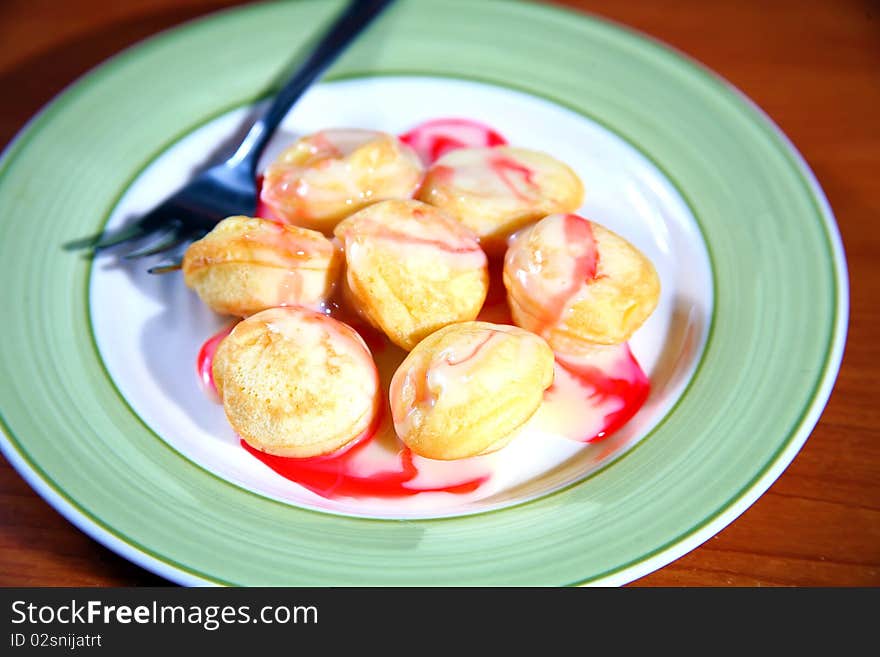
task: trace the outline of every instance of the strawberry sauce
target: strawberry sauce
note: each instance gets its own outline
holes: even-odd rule
[[[612,363],[606,365],[574,363],[557,354],[554,385],[545,393],[545,406],[560,405],[559,414],[564,417],[566,402],[572,398],[581,400],[588,410],[602,418],[597,427],[589,427],[586,422],[569,422],[567,428],[560,430],[561,434],[572,439],[590,443],[596,442],[609,436],[621,428],[643,405],[650,391],[649,381],[626,344],[610,348],[617,351],[616,358]],[[591,414],[582,412],[585,417]]]
[[[424,122],[400,136],[400,140],[412,147],[427,166],[449,152],[461,148],[501,146],[508,143],[506,139],[486,124],[473,120],[458,118],[442,118]]]
[[[197,357],[197,371],[201,382],[207,391],[212,395],[219,398],[214,380],[212,368],[214,356],[220,343],[233,329],[234,324],[231,324],[220,331],[208,339],[202,346]]]
[[[522,201],[529,203],[534,201],[533,193],[537,192],[538,188],[534,180],[534,172],[519,162],[509,157],[498,156],[488,159],[489,166],[508,189],[512,195]]]
[[[280,224],[284,224],[285,223],[271,208],[268,204],[263,201],[261,192],[263,185],[263,176],[259,174],[256,181],[257,191],[257,205],[255,211],[255,217],[273,221]]]
[[[419,487],[412,482],[419,476],[419,470],[409,449],[403,447],[390,461],[387,469],[360,474],[356,465],[356,457],[370,443],[368,438],[338,456],[297,459],[274,456],[260,452],[242,440],[241,444],[245,449],[280,475],[295,482],[325,498],[353,497],[400,498],[424,492],[444,492],[458,494],[473,492],[488,479],[488,475],[462,481],[456,484],[440,485],[433,487]]]

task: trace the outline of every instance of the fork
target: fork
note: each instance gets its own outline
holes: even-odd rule
[[[255,120],[233,154],[225,160],[205,170],[186,185],[136,221],[125,227],[68,243],[66,249],[90,249],[93,255],[110,248],[151,238],[147,245],[132,250],[120,257],[129,260],[167,253],[176,248],[178,257],[168,259],[148,269],[148,273],[159,274],[180,269],[180,248],[205,235],[222,219],[235,215],[253,215],[257,205],[256,167],[260,156],[275,130],[294,104],[306,90],[331,64],[341,53],[393,0],[352,0],[318,42],[315,48],[275,97],[268,109]]]

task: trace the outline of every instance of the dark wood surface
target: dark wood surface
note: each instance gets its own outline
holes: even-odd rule
[[[837,217],[847,253],[851,286],[851,314],[847,348],[839,379],[825,412],[803,450],[772,488],[729,527],[679,560],[633,583],[645,586],[880,586],[880,428],[878,329],[880,220],[880,2],[837,0],[798,2],[663,0],[572,0],[560,3],[612,19],[656,37],[714,69],[758,103],[796,144],[821,182]],[[0,145],[8,142],[33,113],[79,75],[125,47],[156,32],[211,11],[243,3],[232,0],[129,0],[117,3],[100,0],[3,0],[0,4]],[[125,561],[84,535],[39,498],[5,461],[0,460],[0,586],[106,586],[161,585],[165,581]]]

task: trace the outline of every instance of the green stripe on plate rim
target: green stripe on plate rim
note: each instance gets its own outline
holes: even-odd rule
[[[651,551],[612,569],[606,570],[578,583],[601,579],[649,559],[697,532],[723,514],[740,499],[767,473],[792,442],[813,405],[820,386],[824,385],[832,367],[831,350],[840,338],[835,316],[829,316],[828,339],[821,373],[816,380],[805,407],[801,409],[785,440],[752,478],[720,508],[686,531]],[[40,129],[77,96],[108,75],[112,69],[123,65],[130,59],[143,53],[146,48],[155,47],[174,37],[180,37],[197,26],[210,26],[221,20],[237,19],[242,10],[225,12],[207,21],[183,28],[178,28],[151,40],[138,48],[128,51],[89,75],[59,98],[32,122],[6,151],[0,166],[0,178],[6,173],[11,163]],[[757,115],[753,108],[730,87],[700,66],[684,60],[685,64],[695,69],[727,96],[726,100],[741,106],[756,125],[760,126],[797,173],[806,194],[812,203],[815,215],[823,229],[826,249],[832,261],[830,290],[835,294],[841,282],[838,262],[834,258],[829,222],[818,200],[802,167],[783,140],[770,124]],[[646,149],[637,145],[634,138],[626,137],[621,130],[596,116],[590,116],[581,108],[524,85],[511,85],[508,80],[468,75],[452,75],[444,71],[385,69],[379,71],[339,74],[327,78],[336,80],[367,75],[430,75],[466,78],[512,88],[545,98],[590,118],[624,138],[657,166],[676,186],[700,224],[700,231],[704,230],[693,204],[684,192],[682,187]],[[16,449],[45,482],[94,523],[141,551],[166,564],[209,581],[226,584],[230,583],[194,569],[153,551],[105,524],[61,489],[27,452],[3,417],[0,422]],[[710,332],[697,371],[687,386],[688,390],[697,379],[711,344],[718,304],[713,307],[713,314]],[[209,120],[245,102],[253,102],[260,97],[252,97],[246,100],[227,105],[199,123]],[[101,220],[102,225],[124,191],[133,179],[133,175],[122,187]],[[183,135],[195,129],[198,125],[192,125],[173,139],[167,142],[151,157],[150,161]],[[682,64],[683,60],[659,45],[653,43],[654,55],[659,53],[675,59],[677,64]],[[685,396],[681,398],[652,432],[657,431],[675,411]],[[640,38],[612,26],[616,36],[637,39],[644,44]],[[104,369],[104,374],[123,403],[127,404]],[[86,302],[85,313],[94,350],[94,337],[91,333],[90,319]],[[830,305],[839,313],[841,300],[835,297]],[[375,520],[363,520],[362,522],[384,523],[389,521]],[[717,299],[717,280],[713,280],[713,288]],[[156,437],[159,442],[172,449],[163,439]],[[445,522],[453,519],[437,519],[430,522]],[[542,8],[542,11],[557,12],[561,10]],[[133,416],[143,424],[138,416],[129,408]],[[259,7],[248,7],[245,11],[249,12]],[[568,488],[550,494],[555,496]],[[90,270],[85,279],[88,285]],[[225,485],[234,486],[221,479]],[[100,366],[105,367],[98,356]],[[580,21],[586,20],[575,14]],[[710,249],[710,258],[715,266]]]

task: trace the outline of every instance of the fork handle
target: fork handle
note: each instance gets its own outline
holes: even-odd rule
[[[305,61],[275,97],[271,105],[261,117],[257,119],[228,163],[236,167],[244,166],[252,178],[255,174],[259,157],[277,127],[293,105],[305,91],[338,57],[345,49],[393,0],[352,0],[324,35]]]

